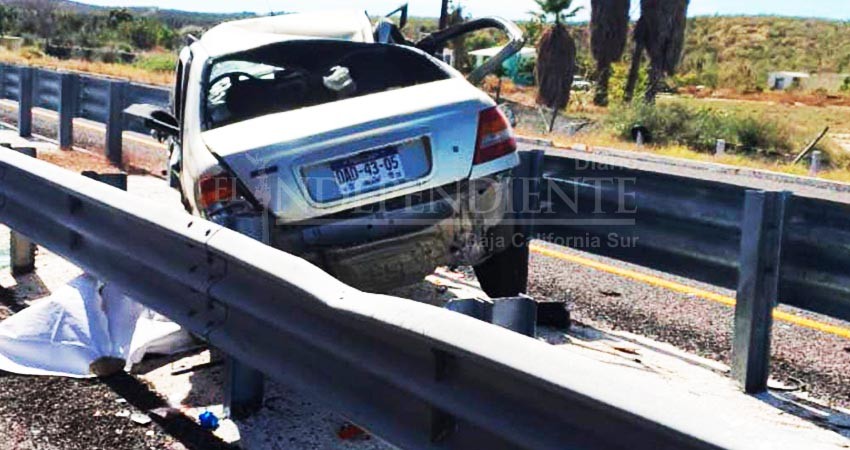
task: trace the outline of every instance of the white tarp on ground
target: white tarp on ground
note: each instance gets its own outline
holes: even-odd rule
[[[35,301],[31,306],[0,323],[0,370],[25,375],[46,375],[85,378],[94,376],[90,369],[91,364],[103,358],[114,358],[126,361],[126,370],[130,369],[132,364],[140,362],[146,353],[173,354],[192,346],[192,338],[177,325],[135,302],[119,291],[84,274],[46,298]]]

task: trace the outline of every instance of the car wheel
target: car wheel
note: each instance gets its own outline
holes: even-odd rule
[[[473,267],[482,289],[490,298],[502,298],[515,297],[528,291],[529,248],[527,243],[520,245],[512,245],[500,252],[495,254],[484,262]]]

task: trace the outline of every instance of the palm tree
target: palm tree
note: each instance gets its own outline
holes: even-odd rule
[[[566,26],[562,22],[566,19],[574,16],[581,8],[571,9],[573,0],[535,0],[542,12],[541,16],[553,16],[554,24],[545,30],[538,45],[538,54],[536,72],[538,88],[537,103],[553,109],[553,114],[549,129],[551,133],[559,111],[564,109],[568,105],[576,68],[576,45]]]
[[[646,46],[650,59],[650,67],[649,84],[646,94],[646,101],[650,103],[654,102],[659,88],[665,77],[674,75],[680,62],[684,45],[689,0],[642,0],[642,10],[646,10],[648,14],[646,22],[647,31]]]
[[[628,76],[624,94],[624,101],[630,104],[634,97],[634,91],[636,88],[644,50],[646,45],[646,27],[644,18],[641,16],[636,25],[633,34],[634,48],[632,56],[630,70]]]
[[[467,37],[466,35],[461,35],[451,41],[454,55],[454,67],[462,71],[468,70],[470,63],[470,58],[467,49],[466,41]],[[457,4],[450,13],[449,16],[447,27],[452,27],[464,23],[466,20],[463,13],[463,7]]]
[[[629,26],[629,18],[630,0],[591,0],[591,49],[597,64],[596,73],[596,91],[594,99],[594,103],[599,106],[606,106],[608,102],[608,88],[611,75],[611,64],[620,59],[625,49]]]
[[[649,83],[645,96],[645,101],[652,104],[665,77],[673,75],[680,61],[684,45],[685,33],[689,0],[641,0],[641,17],[635,30],[635,52],[629,79],[629,86],[633,88],[640,62],[640,54],[644,48],[649,55],[650,63]]]
[[[439,22],[439,29],[442,30],[448,27],[449,23],[449,8],[450,0],[442,0],[441,11]]]

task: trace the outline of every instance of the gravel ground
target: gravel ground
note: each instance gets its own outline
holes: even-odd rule
[[[623,330],[676,346],[681,349],[728,365],[730,361],[733,316],[734,310],[727,306],[634,281],[562,260],[532,253],[531,262],[530,293],[540,299],[565,300],[571,305],[574,320],[594,325],[603,329]],[[773,333],[773,357],[771,361],[771,372],[774,378],[788,384],[797,384],[802,381],[810,393],[844,407],[850,405],[850,341],[833,335],[781,322],[775,322]],[[701,283],[548,244],[538,243],[564,252],[602,261],[608,264],[658,276],[687,285],[733,297],[734,293]],[[850,327],[848,324],[826,317],[782,307],[785,311],[814,318],[820,321]]]
[[[153,405],[164,405],[165,401],[157,396],[147,385],[128,375],[99,379],[84,380],[50,377],[29,377],[0,372],[0,449],[88,450],[145,449],[223,448],[214,446],[198,446],[197,443],[209,443],[196,435],[211,435],[201,430],[191,420],[173,421],[160,420],[146,426],[139,426],[130,420],[129,414],[146,412]],[[37,260],[37,274],[14,278],[5,269],[0,277],[0,321],[25,308],[32,302],[49,295],[51,287],[61,285],[77,276],[80,272],[42,250]],[[0,242],[8,242],[8,230],[3,227],[0,231]],[[2,265],[8,266],[5,259]],[[190,445],[184,446],[182,440]]]

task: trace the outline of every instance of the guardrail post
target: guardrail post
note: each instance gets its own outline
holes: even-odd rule
[[[0,99],[8,99],[7,90],[7,74],[9,69],[7,64],[0,64]]]
[[[12,275],[16,276],[26,275],[35,272],[35,266],[36,246],[30,239],[19,233],[12,231],[10,235],[10,259]],[[36,148],[15,148],[14,150],[31,157],[36,157]]]
[[[445,305],[446,309],[487,322],[530,337],[536,337],[537,330],[538,304],[534,299],[526,296],[511,298],[504,298],[488,300],[474,299],[453,300]]]
[[[778,297],[781,254],[786,207],[791,194],[786,192],[747,191],[743,216],[738,291],[734,327],[732,362],[732,376],[748,394],[766,392],[769,374],[772,316]]]
[[[108,106],[107,104],[108,113],[106,127],[106,141],[105,152],[108,159],[115,164],[121,166],[123,157],[123,110],[125,106],[125,100],[128,83],[121,81],[109,81]]]
[[[809,176],[817,176],[821,170],[821,164],[823,152],[819,151],[812,152],[810,169]]]
[[[726,151],[726,141],[723,139],[717,139],[716,142],[715,156],[724,156]]]
[[[21,67],[19,73],[19,88],[18,121],[19,135],[22,137],[30,137],[32,134],[32,118],[33,96],[34,85],[33,80],[33,68],[29,67]]]
[[[262,407],[264,395],[264,375],[255,369],[246,365],[235,358],[228,355],[225,359],[224,404],[225,416],[234,419],[245,419]]]
[[[60,73],[59,108],[59,126],[58,135],[59,145],[62,150],[70,150],[73,146],[73,121],[76,114],[76,103],[78,79],[77,75],[70,73]]]
[[[244,419],[259,410],[263,406],[265,378],[264,374],[227,354],[225,359],[224,404],[224,411],[226,416],[235,419]],[[251,237],[261,242],[268,244],[270,239],[267,230],[269,219],[266,215],[261,227],[257,227],[256,220],[238,221],[229,227],[240,233]]]

